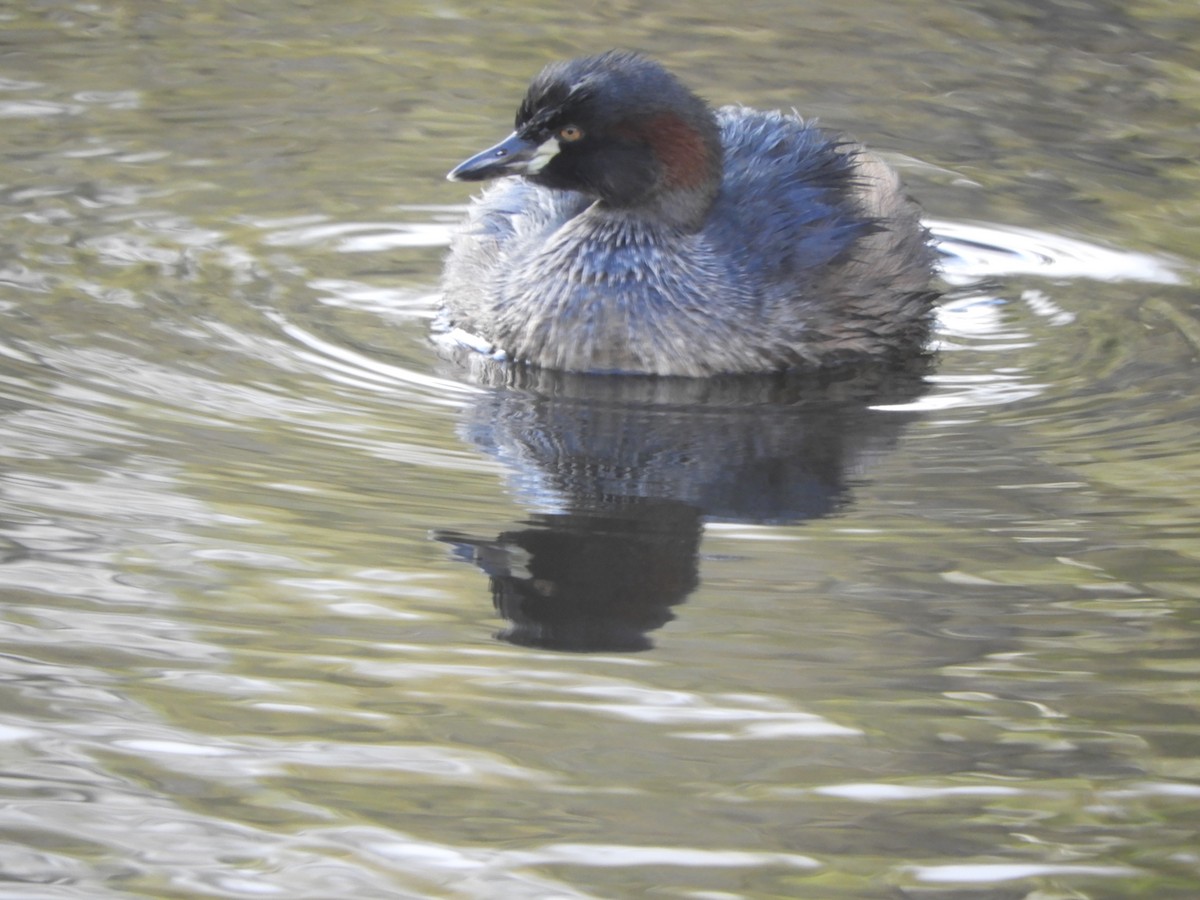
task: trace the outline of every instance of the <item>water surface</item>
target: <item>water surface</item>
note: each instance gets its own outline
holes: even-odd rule
[[[226,4],[36,3],[0,12],[0,749],[0,896],[39,898],[423,897],[1192,898],[1199,893],[1200,462],[1195,391],[1200,339],[1195,141],[1200,14],[1179,3],[774,4],[497,9],[484,4]],[[525,81],[548,59],[618,45],[652,50],[714,102],[793,107],[871,142],[900,166],[943,242],[947,288],[935,366],[896,376],[692,385],[551,378],[485,386],[439,356],[427,335],[445,242],[469,195],[443,172],[505,133]]]

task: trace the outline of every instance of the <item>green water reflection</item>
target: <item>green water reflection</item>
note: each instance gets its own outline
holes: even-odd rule
[[[433,897],[1190,898],[1197,895],[1200,510],[1195,377],[1200,315],[1196,296],[1200,11],[1172,2],[781,3],[498,7],[477,3],[43,3],[0,9],[0,754],[0,895],[28,898]],[[485,389],[439,358],[426,337],[446,237],[469,193],[443,172],[507,124],[527,78],[549,59],[619,45],[653,51],[712,101],[797,108],[888,152],[934,219],[992,236],[994,267],[959,239],[937,368],[914,391],[827,396],[811,415],[773,397],[573,396],[560,385]],[[645,645],[582,654],[511,641],[514,613],[495,583],[548,588],[528,556],[546,532],[597,506],[596,485],[613,508],[671,500],[632,517],[673,549]],[[617,541],[593,561],[596,581],[627,562]],[[1076,238],[1097,252],[1074,260],[1054,239]]]

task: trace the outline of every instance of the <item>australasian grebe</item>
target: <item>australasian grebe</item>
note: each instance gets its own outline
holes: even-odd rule
[[[916,205],[906,196],[894,171],[858,144],[819,129],[798,116],[731,106],[714,111],[659,64],[635,52],[614,51],[549,65],[533,80],[517,114],[514,134],[458,166],[447,176],[456,182],[500,178],[472,203],[467,220],[453,240],[444,275],[443,327],[484,341],[497,355],[537,366],[568,371],[696,376],[809,368],[919,352],[927,338],[935,293],[931,288],[934,255]]]

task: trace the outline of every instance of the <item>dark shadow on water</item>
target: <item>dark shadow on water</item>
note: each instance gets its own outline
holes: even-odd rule
[[[648,634],[674,618],[673,610],[699,585],[699,547],[705,521],[792,525],[835,513],[851,501],[851,485],[891,448],[915,413],[875,408],[906,403],[922,393],[930,361],[924,358],[894,365],[803,375],[698,380],[568,375],[499,367],[481,374],[488,388],[465,412],[460,431],[466,441],[508,466],[516,498],[532,511],[528,519],[492,538],[443,529],[433,535],[487,574],[495,608],[510,623],[497,637],[518,645],[581,652],[644,650],[654,646]]]
[[[611,511],[599,509],[589,513],[540,514],[491,540],[479,540],[463,535],[441,531],[439,539],[453,543],[459,554],[488,574],[495,608],[511,624],[497,636],[514,644],[573,651],[639,651],[653,646],[647,634],[674,618],[669,607],[682,602],[698,583],[697,554],[701,531],[700,515],[694,507],[665,499],[630,503]]]

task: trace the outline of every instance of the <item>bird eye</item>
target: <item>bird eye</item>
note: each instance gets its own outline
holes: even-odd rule
[[[580,140],[584,135],[583,130],[577,126],[573,125],[569,125],[562,128],[558,131],[558,137],[562,140],[568,142],[574,142]]]

